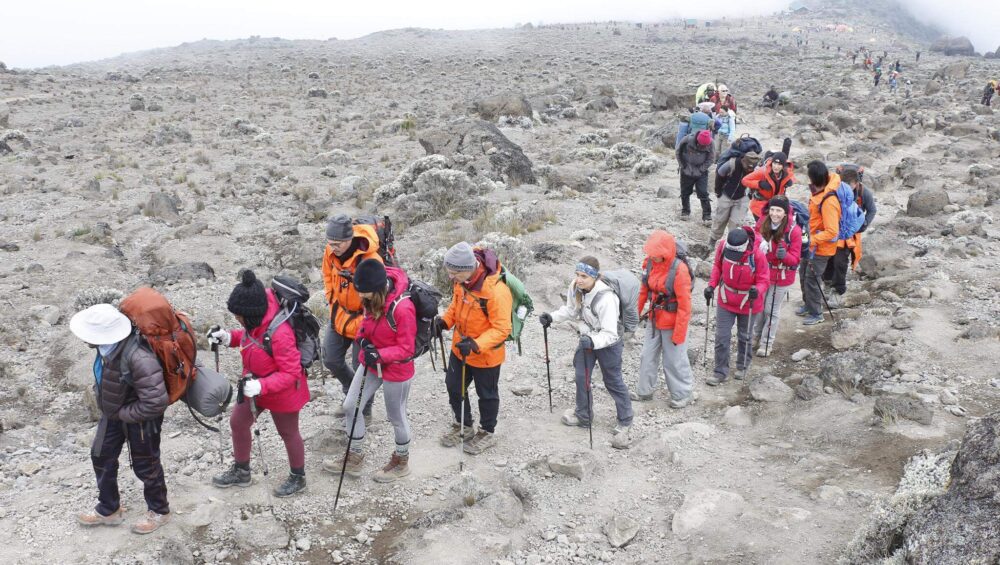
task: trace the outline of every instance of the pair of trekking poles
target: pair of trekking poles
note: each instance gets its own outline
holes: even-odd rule
[[[714,293],[713,297],[707,300],[705,330],[705,334],[702,359],[702,366],[703,370],[707,370],[708,347],[709,341],[709,333],[711,325],[711,321],[712,304],[714,301]],[[744,371],[747,366],[752,348],[752,340],[751,336],[753,317],[752,313],[747,315],[747,327],[746,332],[747,340],[743,358]],[[737,341],[739,344],[739,336],[737,336]],[[772,312],[773,310],[773,299],[772,301]]]
[[[593,405],[590,369],[586,351],[590,351],[585,349],[584,356],[585,387],[588,397],[588,414],[589,418],[588,425],[589,443],[590,449],[593,449],[593,436],[592,432],[593,414]],[[545,356],[546,370],[550,413],[553,413],[553,407],[551,377],[550,360],[548,338],[548,326],[543,326],[543,337]]]

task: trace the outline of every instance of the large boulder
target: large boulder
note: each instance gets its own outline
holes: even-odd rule
[[[960,61],[946,64],[933,73],[932,79],[940,79],[944,80],[951,79],[962,79],[967,77],[970,69],[971,63],[970,61]]]
[[[818,375],[823,381],[824,386],[829,386],[842,392],[849,397],[855,390],[860,389],[864,392],[870,391],[872,385],[881,375],[882,369],[880,360],[864,352],[856,351],[847,351],[824,356],[820,363]]]
[[[537,183],[536,178],[532,170],[532,163],[517,144],[512,142],[492,123],[477,119],[463,118],[452,122],[443,127],[428,130],[420,136],[419,142],[428,155],[438,154],[449,158],[452,168],[464,170],[471,176],[484,176],[493,180],[502,181],[511,186]]]
[[[669,110],[685,108],[692,99],[690,93],[685,91],[666,88],[666,87],[657,86],[653,88],[651,96],[650,105],[653,110]]]
[[[527,98],[522,93],[511,92],[507,93],[502,93],[479,100],[473,103],[472,108],[482,119],[487,120],[494,121],[501,116],[532,117],[533,113],[532,107]]]
[[[925,187],[915,190],[909,197],[907,203],[907,215],[915,217],[927,217],[932,216],[942,211],[950,202],[948,193],[942,188]]]
[[[31,144],[30,140],[20,130],[8,130],[0,134],[0,155],[12,153],[18,150],[30,148]]]
[[[976,55],[975,49],[972,43],[968,38],[963,36],[955,37],[949,37],[945,36],[940,38],[931,45],[931,51],[943,53],[945,55],[952,56],[957,55],[972,56]]]

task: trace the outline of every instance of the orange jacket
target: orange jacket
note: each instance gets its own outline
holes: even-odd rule
[[[754,217],[758,218],[763,214],[764,208],[772,197],[785,194],[788,186],[795,182],[793,163],[786,163],[783,178],[779,181],[775,181],[771,165],[772,160],[768,159],[763,165],[744,177],[741,181],[743,185],[751,190],[750,210]],[[760,184],[766,180],[766,185],[763,189]]]
[[[372,258],[382,261],[378,253],[379,241],[373,225],[354,225],[354,241],[358,247],[343,263],[334,253],[328,243],[325,249],[322,266],[326,300],[330,304],[331,310],[330,318],[337,333],[351,340],[355,339],[362,320],[363,308],[361,299],[353,284],[353,274],[358,264],[366,259]]]
[[[473,352],[467,358],[468,365],[480,368],[489,368],[501,365],[505,358],[505,341],[512,329],[511,319],[513,299],[508,287],[499,280],[501,265],[492,250],[475,249],[480,264],[467,283],[454,284],[452,301],[442,318],[447,327],[452,329],[452,351],[456,357],[461,358],[456,344],[467,336],[473,338],[479,349],[479,353]]]
[[[832,196],[824,201],[824,196],[828,193],[836,191],[842,181],[837,173],[830,173],[828,184],[823,190],[811,196],[808,204],[810,215],[809,223],[810,239],[810,249],[815,251],[818,256],[834,256],[838,245],[836,241],[839,230],[839,224],[841,216],[840,202],[836,196]],[[823,202],[821,215],[820,202]]]
[[[691,312],[691,277],[686,266],[679,264],[675,275],[673,291],[676,297],[677,312],[669,312],[662,303],[658,304],[656,300],[667,292],[665,287],[671,266],[676,256],[676,245],[673,236],[662,230],[655,230],[645,242],[644,251],[647,256],[642,265],[644,274],[649,267],[649,275],[643,282],[640,288],[638,307],[640,314],[645,310],[647,299],[651,304],[654,325],[658,329],[673,329],[672,341],[676,346],[685,343]],[[661,258],[662,262],[653,261],[653,258]]]

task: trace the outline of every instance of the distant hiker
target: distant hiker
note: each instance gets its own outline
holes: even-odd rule
[[[696,134],[692,133],[683,138],[677,148],[675,153],[680,169],[680,182],[682,207],[681,218],[685,220],[689,218],[691,213],[690,200],[692,193],[696,193],[701,203],[703,222],[711,222],[711,204],[708,193],[708,172],[715,160],[716,155],[714,149],[712,135],[709,131],[703,130]]]
[[[919,51],[916,51],[915,60],[917,62],[919,62],[921,51],[917,50]]]
[[[417,327],[415,308],[411,300],[400,297],[408,289],[409,281],[402,269],[384,266],[380,260],[366,259],[356,267],[353,283],[363,301],[364,317],[358,332],[359,354],[359,368],[345,399],[344,430],[350,435],[353,425],[353,434],[346,464],[340,460],[324,461],[324,470],[337,474],[343,469],[348,476],[360,476],[365,458],[363,449],[366,432],[365,418],[354,418],[362,382],[364,378],[363,396],[359,401],[365,406],[381,387],[384,392],[386,413],[394,431],[395,448],[385,466],[374,475],[375,482],[388,483],[409,475],[410,471],[408,466],[411,431],[407,416],[407,406],[414,369],[413,357]]]
[[[716,175],[715,193],[717,197],[717,208],[711,232],[711,247],[731,229],[744,225],[748,208],[747,190],[741,181],[745,176],[754,170],[760,160],[760,156],[757,152],[751,151],[746,153],[741,157],[733,156],[716,168]]]
[[[785,194],[787,190],[795,181],[793,164],[788,163],[786,154],[780,151],[775,153],[765,162],[763,166],[753,171],[742,178],[741,183],[750,190],[750,211],[755,221],[761,217],[768,202],[772,197]]]
[[[855,51],[853,52],[852,53],[852,66],[855,65],[856,65],[856,60],[859,52]]]
[[[651,400],[658,381],[658,374],[662,371],[667,388],[670,394],[670,407],[683,408],[692,402],[693,377],[688,356],[686,339],[691,313],[691,295],[692,277],[686,262],[677,256],[677,249],[674,237],[664,230],[654,230],[646,241],[643,250],[646,256],[642,266],[644,274],[638,304],[641,319],[648,319],[649,329],[645,336],[640,363],[636,399],[643,401]]]
[[[909,99],[912,95],[912,81],[907,78],[904,83],[904,92],[905,98]]]
[[[822,273],[824,283],[828,282],[833,288],[834,292],[830,294],[828,301],[833,308],[842,307],[843,303],[842,297],[846,292],[846,279],[849,268],[856,268],[862,256],[862,235],[874,220],[877,213],[876,199],[872,191],[862,185],[858,167],[844,167],[840,174],[841,182],[846,183],[853,191],[855,200],[865,213],[865,220],[857,233],[845,240],[838,240],[836,253]]]
[[[737,140],[736,125],[736,115],[734,111],[730,109],[723,108],[720,113],[716,116],[716,122],[718,126],[714,133],[713,141],[715,154],[719,155],[732,143]]]
[[[770,285],[765,296],[762,313],[754,320],[754,347],[757,347],[757,355],[761,357],[769,356],[774,344],[780,320],[780,310],[787,298],[790,288],[794,284],[802,250],[802,232],[795,219],[793,210],[787,197],[781,194],[770,199],[765,209],[767,213],[763,215],[757,223],[756,230],[769,267],[769,279]]]
[[[899,60],[898,59],[894,62],[893,69],[897,73],[901,72],[901,64]]]
[[[716,85],[713,83],[705,83],[700,85],[696,92],[695,101],[695,105],[696,105],[702,102],[709,101],[716,92]]]
[[[779,102],[779,94],[774,85],[771,85],[768,91],[764,94],[763,99],[763,105],[772,109],[776,108]]]
[[[323,346],[324,365],[340,383],[346,397],[356,370],[359,347],[355,340],[357,331],[361,323],[363,311],[361,298],[352,284],[353,273],[360,262],[366,259],[381,259],[378,252],[379,246],[378,236],[373,226],[365,224],[355,225],[350,217],[342,213],[329,218],[326,228],[327,244],[324,251],[322,267],[326,300],[330,305],[330,323],[325,334]],[[372,406],[370,401],[363,409],[364,417],[370,417]],[[343,406],[338,406],[333,415],[340,416],[345,412]],[[349,368],[344,356],[349,356],[351,363]]]
[[[579,335],[579,340],[574,357],[576,392],[575,408],[565,412],[560,420],[567,426],[589,427],[592,423],[592,398],[588,389],[595,365],[599,363],[605,387],[615,402],[617,421],[611,446],[620,449],[627,449],[630,444],[630,429],[633,418],[633,411],[629,392],[622,375],[622,354],[624,347],[622,336],[618,334],[620,311],[619,297],[600,277],[600,265],[596,258],[588,256],[580,259],[575,268],[575,276],[569,285],[565,298],[565,304],[551,313],[543,313],[540,317],[541,324],[546,327],[553,323],[571,321]]]
[[[733,325],[737,325],[737,353],[735,379],[740,380],[744,379],[752,359],[751,336],[753,317],[762,311],[770,274],[766,257],[756,239],[754,230],[747,225],[730,231],[726,239],[719,242],[716,248],[711,277],[704,293],[709,308],[717,289],[716,325],[713,375],[706,380],[707,385],[716,386],[727,381],[729,376],[732,333]]]
[[[147,511],[131,529],[136,534],[149,534],[170,521],[170,513],[163,467],[160,460],[160,446],[163,415],[169,402],[161,366],[155,354],[146,346],[130,348],[130,356],[123,358],[133,327],[128,317],[110,304],[97,304],[75,314],[69,322],[70,330],[96,352],[93,366],[96,400],[101,416],[91,448],[91,458],[98,488],[98,503],[92,511],[79,514],[77,518],[81,526],[120,525],[125,519],[118,486],[119,459],[123,445],[127,443],[133,472],[142,482]],[[123,374],[129,374],[129,379],[123,379]]]
[[[997,82],[992,80],[987,83],[984,89],[982,98],[980,103],[986,106],[991,106],[991,102],[992,98],[996,91],[997,87]]]
[[[728,87],[724,84],[720,84],[716,93],[709,98],[714,104],[714,112],[719,113],[724,109],[728,109],[735,113],[737,112],[737,105],[734,97],[730,92]]]
[[[874,87],[878,87],[882,76],[882,72],[881,67],[876,67],[874,74]]]
[[[453,285],[453,299],[446,312],[434,320],[432,331],[436,337],[444,330],[452,329],[452,347],[446,375],[446,385],[455,420],[439,442],[446,447],[453,447],[465,439],[464,452],[477,455],[493,446],[500,404],[499,385],[501,366],[505,358],[505,340],[512,330],[511,313],[513,299],[510,290],[500,279],[501,264],[493,250],[474,248],[465,241],[451,247],[443,256],[444,267]],[[480,429],[475,432],[467,389],[474,382],[480,414]],[[465,428],[460,427],[464,412]],[[461,389],[464,376],[466,391]]]
[[[895,74],[890,76],[889,89],[890,93],[895,94],[898,89],[898,82]]]
[[[803,325],[813,325],[823,322],[824,297],[820,277],[825,270],[828,262],[832,261],[838,247],[836,240],[838,235],[841,213],[840,200],[834,195],[826,199],[826,195],[837,190],[841,182],[839,175],[830,172],[824,162],[816,160],[809,163],[807,169],[810,182],[809,187],[812,196],[809,201],[809,250],[803,264],[804,290],[804,305],[796,311],[796,315],[804,316]]]
[[[299,415],[302,408],[311,398],[294,331],[288,322],[281,323],[273,332],[267,344],[264,339],[271,321],[279,313],[280,305],[273,291],[264,287],[251,270],[243,270],[239,284],[235,286],[227,301],[227,307],[242,327],[234,330],[210,329],[207,335],[209,342],[228,347],[239,347],[243,367],[240,385],[245,402],[237,402],[231,414],[230,423],[233,445],[234,464],[226,471],[212,479],[213,486],[224,488],[235,486],[246,487],[252,483],[250,468],[252,441],[251,429],[262,412],[267,409],[284,444],[289,461],[290,473],[284,483],[274,489],[275,496],[284,498],[306,489],[304,443],[299,430]]]

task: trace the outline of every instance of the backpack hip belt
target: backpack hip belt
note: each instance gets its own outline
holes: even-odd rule
[[[723,282],[722,285],[723,289],[731,293],[744,296],[738,307],[742,309],[746,304],[749,299],[749,289],[743,290],[736,289],[730,286]],[[728,300],[726,298],[726,293],[722,293],[721,298],[722,302],[728,304]]]

